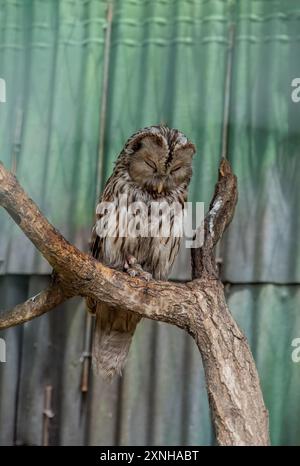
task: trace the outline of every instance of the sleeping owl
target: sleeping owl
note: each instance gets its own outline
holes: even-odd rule
[[[121,196],[126,196],[127,205],[141,202],[149,208],[149,225],[153,219],[150,215],[150,206],[157,202],[169,205],[176,203],[183,209],[187,198],[187,192],[192,173],[192,159],[196,149],[181,131],[160,125],[141,129],[129,138],[117,159],[114,170],[107,182],[99,203],[113,203],[118,207]],[[116,226],[113,234],[99,231],[99,221],[102,214],[98,213],[91,240],[91,254],[98,260],[110,267],[120,270],[125,270],[131,275],[138,275],[146,279],[167,280],[180,246],[180,236],[160,234],[159,227],[156,235],[147,234],[125,235],[120,233],[120,215],[116,214]],[[96,372],[108,378],[120,373],[124,367],[134,332],[141,318],[134,313],[111,307],[107,304],[88,299],[87,304],[90,311],[96,315],[96,321],[93,340],[93,366]],[[171,216],[171,224],[175,217]]]

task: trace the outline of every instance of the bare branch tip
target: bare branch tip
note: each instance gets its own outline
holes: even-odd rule
[[[233,175],[232,169],[230,164],[228,160],[224,158],[222,158],[222,159],[219,166],[219,176],[222,177]]]

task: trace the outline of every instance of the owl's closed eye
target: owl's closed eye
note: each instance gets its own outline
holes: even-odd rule
[[[181,186],[189,183],[192,173],[192,159],[195,152],[195,147],[180,133],[176,130],[172,130],[174,133],[168,137],[164,137],[164,135],[150,134],[140,136],[137,141],[133,141],[132,145],[129,147],[130,153],[128,164],[128,171],[132,181],[149,192],[163,195]]]

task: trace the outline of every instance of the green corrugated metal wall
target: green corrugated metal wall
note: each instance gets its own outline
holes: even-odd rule
[[[113,162],[126,138],[139,127],[162,121],[181,129],[198,145],[190,198],[208,202],[214,185],[221,146],[226,66],[230,21],[236,23],[229,130],[229,157],[239,178],[240,199],[234,221],[220,251],[223,261],[222,271],[232,312],[248,336],[260,373],[266,403],[270,411],[272,444],[300,444],[299,400],[300,366],[291,361],[292,339],[300,336],[299,307],[300,290],[298,249],[299,229],[299,154],[300,106],[291,101],[291,80],[300,76],[300,8],[298,0],[275,1],[265,0],[222,1],[218,0],[118,0],[114,2],[111,42],[107,44],[107,0],[0,0],[0,76],[7,82],[7,103],[0,106],[0,158],[16,172],[24,187],[58,228],[81,248],[86,248],[95,205],[97,177],[103,182],[112,170]],[[212,444],[213,440],[201,363],[193,342],[183,332],[162,324],[144,322],[138,330],[124,377],[108,387],[100,380],[92,380],[87,395],[80,391],[85,321],[82,302],[73,300],[60,309],[20,328],[4,332],[8,350],[8,362],[0,365],[0,444],[42,444],[44,389],[48,383],[53,386],[53,409],[55,416],[50,422],[51,444]],[[0,307],[5,308],[23,300],[43,287],[47,281],[48,267],[4,212],[0,212]],[[106,98],[107,104],[103,161],[98,156],[100,114]],[[184,250],[175,268],[174,277],[185,280],[190,274],[187,257]],[[109,51],[108,92],[103,94],[105,49]]]

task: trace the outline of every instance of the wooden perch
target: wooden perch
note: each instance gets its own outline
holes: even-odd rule
[[[42,254],[55,271],[55,279],[50,287],[36,296],[10,310],[0,314],[0,330],[28,321],[43,314],[73,296],[90,297],[128,311],[137,313],[143,317],[169,323],[184,329],[194,338],[202,357],[210,406],[217,439],[220,445],[269,445],[268,420],[268,413],[265,407],[255,365],[247,341],[232,317],[225,301],[224,288],[218,277],[214,253],[215,247],[232,218],[237,199],[237,181],[228,162],[222,159],[219,169],[219,177],[209,211],[206,216],[204,225],[205,235],[203,247],[192,250],[193,281],[182,284],[152,280],[148,282],[136,277],[108,268],[72,245],[48,222],[36,205],[26,194],[15,177],[0,164],[0,203]]]

